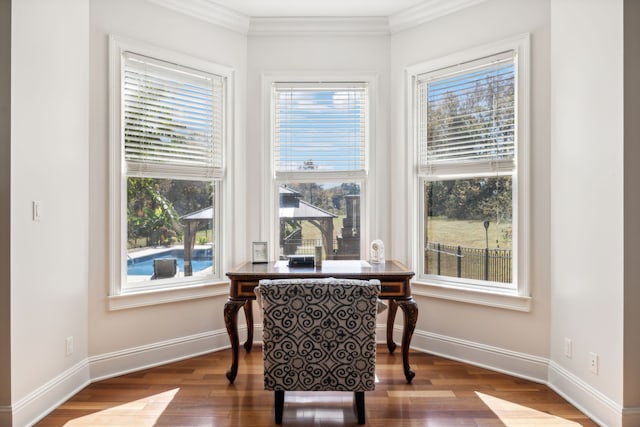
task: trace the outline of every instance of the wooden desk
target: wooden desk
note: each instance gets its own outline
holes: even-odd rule
[[[243,307],[247,323],[247,340],[243,346],[248,353],[251,349],[253,342],[253,325],[252,300],[256,299],[254,289],[262,279],[317,278],[326,277],[345,278],[366,280],[379,279],[381,283],[380,299],[384,299],[389,301],[386,337],[388,350],[392,354],[396,347],[393,338],[393,327],[398,306],[402,309],[404,316],[404,326],[401,345],[405,378],[409,384],[415,375],[409,364],[409,347],[418,316],[418,307],[411,295],[410,279],[415,275],[398,261],[387,261],[383,264],[370,264],[365,261],[337,261],[325,260],[321,268],[309,267],[287,267],[287,261],[272,261],[266,264],[254,264],[247,262],[234,268],[226,274],[230,279],[230,296],[224,306],[224,319],[231,343],[233,357],[232,364],[226,375],[231,384],[237,377],[239,345],[237,318],[239,309]]]

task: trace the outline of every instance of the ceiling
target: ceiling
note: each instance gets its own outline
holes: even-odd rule
[[[251,17],[362,17],[386,17],[423,3],[433,3],[433,0],[305,0],[213,0],[213,2],[232,10]]]

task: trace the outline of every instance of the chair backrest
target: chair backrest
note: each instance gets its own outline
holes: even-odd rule
[[[377,298],[380,291],[380,280],[360,280],[324,278],[320,279],[297,279],[261,280],[256,292],[263,309],[263,329],[264,385],[266,390],[316,390],[369,391],[375,388],[375,371]]]
[[[159,259],[155,259],[153,264],[154,268],[154,273],[151,279],[169,278],[174,277],[177,273],[177,258],[161,258]]]

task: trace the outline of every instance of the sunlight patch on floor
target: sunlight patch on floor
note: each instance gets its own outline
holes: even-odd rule
[[[74,419],[66,423],[63,427],[71,427],[113,425],[133,425],[141,427],[154,426],[158,420],[180,389],[176,388],[168,391],[149,396],[145,398],[125,403],[120,405],[107,407],[94,413]],[[104,406],[110,405],[107,401]],[[76,406],[82,405],[77,403]],[[95,410],[95,403],[93,403]]]
[[[498,417],[505,427],[526,426],[530,427],[537,426],[574,426],[580,426],[579,423],[572,421],[521,405],[510,402],[506,400],[478,392],[476,394]]]

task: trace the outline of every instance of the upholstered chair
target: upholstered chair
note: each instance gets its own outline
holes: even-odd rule
[[[150,279],[156,279],[169,278],[174,277],[177,273],[177,258],[159,258],[159,259],[153,259],[154,273]]]
[[[380,289],[380,280],[356,280],[328,278],[308,279],[261,280],[256,290],[259,304],[263,310],[264,389],[274,391],[276,424],[282,424],[285,391],[354,391],[358,424],[365,424],[364,392],[374,390],[376,347],[375,333],[378,296]]]

